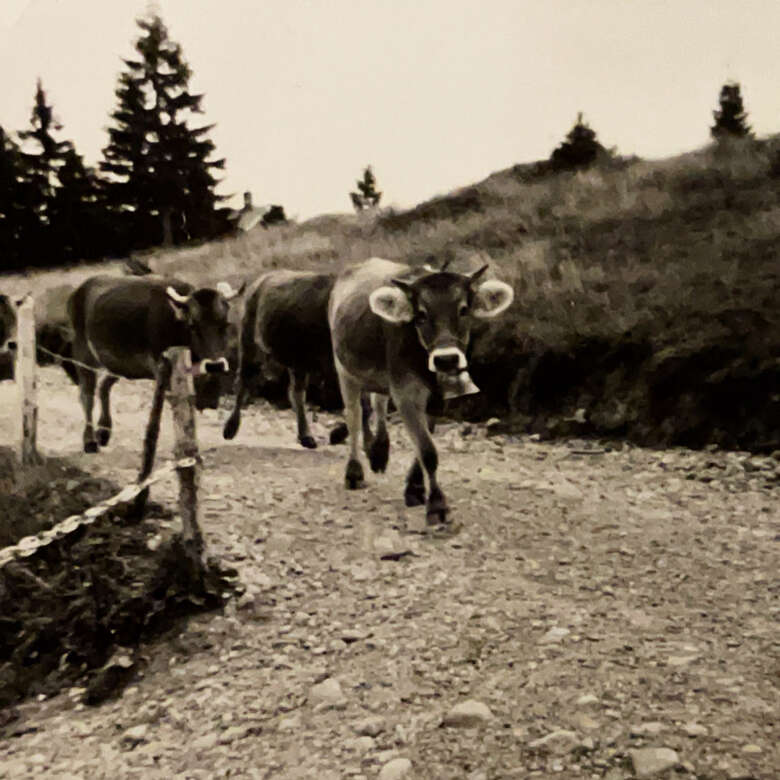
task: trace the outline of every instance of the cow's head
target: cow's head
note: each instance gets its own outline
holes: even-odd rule
[[[461,391],[452,394],[477,391],[466,372],[468,367],[466,352],[474,319],[492,318],[503,312],[512,302],[514,295],[512,288],[506,283],[496,280],[480,281],[489,266],[485,266],[468,276],[443,270],[431,272],[413,280],[392,279],[392,284],[378,288],[371,293],[369,303],[373,312],[387,321],[396,324],[414,324],[419,342],[428,354],[428,370],[436,373],[440,381],[452,385],[451,379],[462,374]]]
[[[178,320],[186,325],[193,364],[197,368],[195,381],[198,408],[210,407],[216,408],[220,389],[219,374],[227,373],[229,366],[227,358],[228,349],[229,301],[240,293],[224,282],[220,282],[215,289],[209,288],[196,289],[187,295],[182,295],[172,286],[166,287],[166,294]]]

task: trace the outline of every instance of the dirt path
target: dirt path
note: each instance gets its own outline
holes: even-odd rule
[[[526,438],[487,437],[482,427],[442,426],[438,432],[442,480],[461,531],[447,538],[424,536],[423,509],[405,510],[400,494],[411,451],[398,424],[392,424],[389,474],[369,477],[367,490],[348,494],[342,486],[345,448],[324,445],[333,417],[321,414],[314,428],[322,447],[308,452],[294,443],[292,415],[261,404],[250,409],[234,442],[222,441],[220,411],[199,416],[199,439],[206,454],[202,493],[209,550],[238,568],[248,592],[222,615],[194,618],[180,636],[148,648],[146,673],[117,700],[92,709],[77,704],[79,689],[24,706],[13,736],[0,744],[0,777],[103,778],[389,778],[630,777],[666,765],[670,776],[707,778],[776,777],[780,761],[780,631],[780,518],[778,461],[739,454],[603,448],[582,442],[536,443]],[[75,391],[55,368],[42,370],[39,446],[48,453],[73,453],[74,463],[123,484],[136,474],[152,384],[120,382],[115,389],[115,439],[101,456],[79,455],[81,420]],[[0,441],[11,438],[12,384],[0,384]],[[164,458],[171,450],[170,421],[166,411],[159,452]],[[153,499],[172,503],[175,484],[154,486]]]

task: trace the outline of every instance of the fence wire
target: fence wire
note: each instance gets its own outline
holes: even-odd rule
[[[107,499],[77,515],[71,515],[51,528],[38,534],[24,537],[14,545],[0,549],[0,569],[13,560],[29,557],[41,548],[75,532],[82,527],[90,525],[117,505],[131,501],[150,485],[160,481],[179,469],[191,468],[198,464],[200,458],[188,457],[167,463],[142,481],[128,485],[111,498]]]
[[[54,361],[60,365],[64,363],[70,363],[73,365],[92,372],[96,374],[102,374],[105,376],[115,377],[117,379],[122,379],[123,377],[104,368],[100,367],[91,366],[67,356],[52,351],[36,343],[36,348],[50,357],[54,359]]]

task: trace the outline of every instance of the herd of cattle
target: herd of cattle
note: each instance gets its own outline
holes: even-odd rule
[[[234,409],[224,425],[224,437],[231,440],[238,432],[242,407],[260,365],[270,357],[289,371],[289,397],[296,415],[298,440],[305,448],[317,447],[305,413],[305,393],[310,373],[335,369],[345,407],[345,426],[331,432],[332,443],[349,437],[350,449],[344,481],[349,489],[360,487],[365,479],[358,448],[361,437],[372,471],[384,471],[390,454],[386,417],[389,398],[393,400],[414,447],[415,457],[407,475],[404,495],[407,506],[426,504],[427,519],[432,523],[447,521],[448,505],[436,477],[438,459],[425,411],[433,394],[445,398],[478,392],[468,373],[467,354],[473,320],[497,317],[513,302],[513,289],[504,282],[484,278],[487,266],[467,275],[429,266],[421,268],[373,258],[334,274],[280,270],[267,271],[237,291],[226,283],[197,289],[188,283],[150,273],[137,265],[129,270],[134,276],[94,276],[75,289],[45,299],[58,310],[40,318],[39,339],[61,341],[53,350],[67,358],[62,365],[78,386],[85,419],[83,450],[93,453],[108,443],[111,435],[110,392],[117,379],[154,379],[162,353],[171,346],[187,346],[192,352],[198,408],[217,405],[220,373],[228,370],[229,312],[233,298],[243,297]],[[15,304],[0,294],[0,378],[8,378],[15,341]],[[96,427],[93,423],[93,409],[96,387],[101,407]],[[372,409],[376,417],[376,431],[371,431],[369,421]]]

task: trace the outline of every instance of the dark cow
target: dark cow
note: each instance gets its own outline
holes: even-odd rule
[[[16,348],[16,309],[14,303],[8,296],[0,294],[0,380],[13,378],[14,355]]]
[[[394,401],[417,453],[406,480],[405,499],[407,507],[425,503],[424,468],[429,484],[426,514],[429,523],[445,522],[449,507],[436,479],[438,456],[427,425],[426,408],[432,393],[452,397],[479,391],[470,379],[466,355],[473,319],[493,318],[505,310],[513,300],[513,288],[497,280],[481,281],[487,266],[467,276],[443,270],[422,273],[405,265],[374,258],[345,270],[336,280],[329,303],[329,321],[334,355],[350,438],[350,453],[345,476],[346,487],[353,490],[363,484],[363,469],[358,456],[358,435],[361,391],[370,391],[374,395],[379,428],[369,454],[373,470],[384,470],[390,446],[384,426],[388,394]]]
[[[124,277],[97,276],[87,280],[76,289],[67,305],[74,336],[73,359],[91,368],[77,366],[81,402],[85,412],[84,451],[94,452],[109,441],[112,425],[109,403],[110,390],[120,376],[130,379],[155,378],[161,354],[170,347],[183,346],[191,348],[193,365],[199,366],[195,382],[197,407],[216,406],[213,387],[216,378],[210,372],[228,370],[226,357],[229,300],[238,293],[224,283],[217,284],[217,289],[205,288],[195,289],[185,282],[157,277]],[[99,391],[101,407],[96,436],[91,422],[96,380],[96,370],[101,368],[111,372],[101,380]]]
[[[74,384],[79,384],[75,366],[67,359],[72,357],[73,331],[68,313],[68,301],[75,289],[75,285],[61,284],[46,289],[35,296],[35,313],[37,353],[37,361],[39,365],[59,364]]]
[[[236,381],[236,397],[233,411],[225,424],[223,434],[226,439],[232,439],[239,429],[241,410],[249,393],[249,386],[260,365],[270,360],[281,364],[289,373],[289,400],[296,415],[298,440],[302,446],[314,449],[317,445],[310,429],[305,407],[306,388],[311,374],[335,378],[327,314],[328,299],[336,276],[332,274],[284,270],[272,270],[262,274],[252,283],[246,295],[239,342],[239,362]],[[332,430],[330,436],[331,444],[343,441],[348,433],[342,423]],[[364,410],[366,424],[370,409]]]

